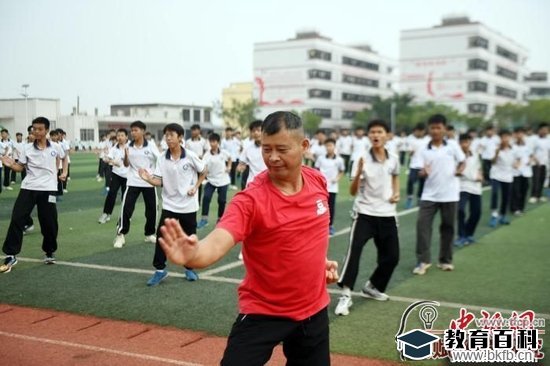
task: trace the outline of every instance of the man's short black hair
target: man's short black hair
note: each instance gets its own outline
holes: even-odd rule
[[[355,131],[361,130],[365,130],[366,129],[362,126],[356,126],[354,130]]]
[[[315,135],[319,134],[322,133],[320,134],[324,134],[326,135],[325,131],[321,129],[318,129],[315,133]]]
[[[492,130],[494,129],[494,126],[493,125],[489,125],[485,127],[485,131]]]
[[[179,136],[181,136],[183,137],[185,133],[183,126],[180,125],[176,123],[170,123],[163,128],[163,133],[164,135],[167,131],[174,132]]]
[[[215,133],[211,133],[208,138],[209,141],[217,141],[219,143],[221,139],[219,134]]]
[[[127,137],[128,135],[128,131],[124,128],[120,128],[115,132],[120,133],[124,133]]]
[[[468,129],[466,133],[470,134],[475,133],[477,133],[477,130],[475,128],[472,128]]]
[[[65,134],[65,132],[60,128],[58,128],[57,131],[57,133],[61,135]]]
[[[537,132],[538,131],[542,129],[542,128],[549,127],[549,124],[546,122],[541,122],[538,126]]]
[[[330,143],[335,144],[336,144],[336,140],[332,138],[327,138],[324,143],[325,145]]]
[[[446,127],[447,131],[454,131],[455,129],[453,125],[449,125]]]
[[[109,129],[108,133],[115,132],[117,131],[114,129]]]
[[[269,136],[276,134],[282,130],[283,128],[287,130],[300,130],[303,134],[303,127],[302,122],[300,117],[295,114],[291,112],[282,111],[278,111],[271,114],[266,117],[262,124],[262,132]]]
[[[33,129],[32,123],[31,125],[27,127],[27,131],[29,135],[32,131]]]
[[[24,135],[20,132],[18,132],[17,131],[16,136],[22,136]]]
[[[428,125],[439,124],[443,124],[445,127],[447,123],[447,120],[445,116],[441,114],[435,114],[431,116],[430,117],[428,120]]]
[[[472,140],[471,136],[467,133],[464,133],[459,135],[459,140],[460,142],[468,140]]]
[[[249,130],[252,131],[257,128],[262,128],[262,123],[264,122],[260,120],[256,120],[252,122],[251,122],[249,126]]]
[[[49,133],[50,136],[55,136],[59,135],[59,134],[58,130],[54,129],[55,130],[51,130]]]
[[[199,124],[193,124],[190,129],[193,130],[201,130],[201,128]]]
[[[420,123],[422,122],[418,123],[417,123],[413,129],[413,131],[423,131],[425,130],[425,126],[424,123]]]
[[[225,128],[226,133],[227,131],[231,131],[232,133],[233,129],[233,128],[229,126]]]
[[[511,132],[507,129],[501,129],[499,132],[499,136],[503,137],[501,136],[505,135],[511,135]]]
[[[370,121],[367,126],[367,131],[370,131],[371,128],[376,127],[382,127],[385,131],[386,133],[390,132],[390,129],[388,125],[384,120],[380,119],[375,119],[371,121]]]
[[[138,128],[144,130],[146,130],[146,124],[139,120],[132,123],[131,122],[130,128]]]
[[[32,125],[36,124],[40,124],[44,125],[46,130],[49,130],[50,126],[50,121],[45,117],[37,117],[32,121]]]
[[[9,131],[8,130],[4,128],[4,130],[3,128],[0,132],[1,133],[6,132],[4,133],[9,133]]]
[[[520,126],[518,128],[517,126],[514,130],[515,133],[525,133],[526,131],[524,127]]]
[[[152,136],[151,132],[147,131],[145,134],[145,136]]]

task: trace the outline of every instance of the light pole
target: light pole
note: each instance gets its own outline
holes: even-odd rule
[[[396,103],[392,101],[390,111],[391,126],[391,130],[395,135],[396,121],[395,122],[396,115]]]
[[[29,125],[28,116],[28,87],[31,85],[27,84],[23,84],[22,87],[24,90],[24,92],[20,94],[24,97],[25,97],[25,124],[26,126]]]

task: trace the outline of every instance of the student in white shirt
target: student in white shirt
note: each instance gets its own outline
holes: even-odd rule
[[[3,252],[7,255],[0,267],[0,272],[8,273],[17,262],[16,256],[20,253],[22,245],[24,227],[34,207],[37,206],[38,216],[43,237],[42,249],[45,253],[44,264],[51,264],[55,263],[54,255],[58,246],[57,240],[58,226],[55,191],[57,186],[59,159],[63,162],[62,174],[58,178],[62,180],[66,179],[67,165],[63,151],[59,146],[48,141],[47,136],[50,124],[49,120],[44,117],[38,117],[32,121],[35,143],[26,145],[17,164],[13,159],[6,156],[2,157],[2,163],[18,172],[27,169],[27,175],[22,183],[20,191],[14,205],[10,224],[3,247]]]
[[[209,149],[209,145],[207,139],[203,138],[201,134],[201,127],[197,124],[191,125],[191,138],[186,141],[185,145],[186,149],[193,151],[201,160],[204,155]],[[202,197],[202,186],[199,187],[198,195],[199,203]]]
[[[0,141],[3,143],[4,149],[7,149],[6,154],[8,157],[12,157],[13,151],[13,142],[9,137],[9,133],[7,129],[2,129],[0,133],[1,138]],[[11,170],[9,167],[5,166],[4,168],[3,185],[4,189],[12,190],[14,189],[10,186]]]
[[[548,137],[549,127],[549,123],[541,123],[538,127],[538,134],[537,138],[533,139],[533,150],[534,164],[532,168],[533,173],[531,197],[529,201],[531,203],[542,202],[546,202],[547,198],[543,194],[543,188],[547,177],[550,164],[550,138]]]
[[[71,165],[70,152],[70,141],[67,139],[65,130],[59,129],[58,129],[60,140],[59,138],[59,142],[65,153],[67,160],[68,166],[67,175],[67,179],[62,182],[63,193],[68,193],[67,186],[70,179],[70,169]]]
[[[112,147],[106,157],[104,158],[106,163],[112,166],[112,171],[108,194],[105,200],[103,212],[98,221],[100,224],[104,224],[110,220],[116,200],[119,189],[121,192],[121,201],[126,190],[126,188],[128,169],[124,164],[124,158],[128,140],[128,133],[126,129],[122,128],[117,130],[117,142],[116,146]]]
[[[236,169],[238,165],[239,157],[241,151],[242,145],[240,140],[234,134],[233,127],[226,127],[225,132],[225,138],[221,140],[221,150],[227,151],[230,155],[232,163],[230,173],[230,188],[234,190],[238,189],[237,188],[236,183]]]
[[[261,132],[262,121],[257,120],[251,123],[249,127],[251,140],[255,141],[244,149],[239,159],[238,171],[243,173],[243,180],[244,178],[244,172],[247,167],[249,168],[249,172],[246,178],[245,187],[253,181],[258,174],[267,169],[262,155],[261,140],[262,130]]]
[[[507,130],[501,130],[499,133],[500,139],[500,143],[495,150],[495,154],[491,162],[490,176],[491,182],[491,207],[492,214],[489,223],[489,227],[495,227],[499,224],[507,225],[511,223],[506,216],[509,209],[509,205],[513,179],[513,172],[519,165],[519,155],[515,147],[511,145],[511,133]],[[500,209],[499,206],[499,191],[500,193]]]
[[[157,286],[168,274],[166,267],[166,255],[158,241],[162,236],[160,229],[167,219],[176,219],[186,234],[191,235],[196,234],[196,215],[199,205],[197,194],[198,189],[206,175],[206,169],[202,160],[191,150],[182,148],[184,129],[180,124],[172,123],[164,127],[163,132],[169,149],[161,156],[153,174],[144,168],[139,169],[139,176],[147,183],[156,186],[162,186],[162,213],[158,224],[153,265],[156,271],[146,284],[150,286]],[[185,274],[188,281],[198,281],[198,275],[190,267],[186,267]]]
[[[49,134],[49,138],[51,143],[56,145],[63,149],[62,145],[59,142],[59,132],[56,128],[55,130],[51,130]],[[61,200],[61,196],[63,196],[63,188],[61,180],[58,179],[56,195],[57,196],[57,200],[60,201]],[[58,164],[58,175],[60,175],[62,171],[62,167]]]
[[[22,152],[23,148],[25,144],[23,141],[23,134],[17,131],[16,136],[16,140],[13,144],[13,152],[12,156],[16,163],[17,163]],[[13,169],[12,171],[11,180],[11,184],[15,184],[16,182],[16,173]],[[25,175],[24,169],[21,173],[21,179],[24,179]]]
[[[352,167],[357,160],[365,155],[369,147],[369,142],[368,137],[365,136],[365,130],[362,126],[355,127],[354,135],[352,138],[352,150],[351,161],[350,163]]]
[[[326,154],[319,156],[315,162],[315,168],[319,169],[327,181],[327,187],[329,194],[329,200],[328,200],[330,216],[329,231],[329,235],[334,235],[335,231],[333,225],[335,213],[336,198],[338,191],[339,181],[345,173],[345,164],[344,159],[335,153],[336,143],[334,139],[328,138],[325,142]]]
[[[431,245],[433,220],[438,210],[440,211],[441,223],[439,227],[440,235],[440,250],[438,267],[444,271],[452,271],[454,267],[452,260],[452,249],[456,216],[460,193],[458,175],[462,174],[464,167],[465,156],[458,144],[449,142],[444,139],[446,122],[446,117],[438,113],[430,117],[428,121],[429,134],[431,139],[427,147],[419,151],[419,163],[423,168],[419,175],[426,177],[417,219],[417,241],[416,246],[417,264],[412,273],[422,276],[431,265]]]
[[[125,243],[125,235],[130,231],[130,220],[133,214],[138,197],[142,194],[145,205],[145,213],[146,221],[144,230],[145,240],[152,243],[156,243],[155,228],[157,213],[157,199],[155,187],[141,179],[139,173],[140,169],[144,169],[150,172],[153,172],[159,158],[160,154],[155,144],[147,142],[144,137],[146,129],[146,125],[140,121],[135,121],[130,125],[131,133],[133,140],[125,149],[124,160],[124,166],[128,167],[127,180],[127,186],[124,194],[121,211],[121,216],[118,221],[117,226],[117,233],[114,243],[114,248],[122,248]]]
[[[399,157],[400,165],[403,166],[405,165],[406,154],[408,150],[407,137],[406,133],[405,131],[401,131],[399,135],[398,145]]]
[[[458,207],[458,238],[454,244],[459,247],[476,242],[474,236],[476,228],[481,216],[482,188],[482,184],[483,178],[480,159],[478,154],[471,150],[471,138],[469,134],[463,134],[459,136],[459,143],[463,153],[466,156],[464,169],[460,177],[460,199]],[[469,206],[469,214],[467,218],[466,207]]]
[[[525,130],[523,127],[519,127],[514,130],[514,143],[519,159],[519,165],[514,169],[513,178],[511,200],[511,211],[514,215],[518,216],[523,214],[525,207],[529,185],[529,180],[532,176],[532,171],[531,162],[533,158],[533,152],[531,148],[527,143],[525,136]]]
[[[416,196],[419,202],[422,195],[425,179],[425,178],[419,175],[419,174],[423,167],[420,162],[419,154],[425,147],[429,143],[430,139],[429,137],[425,135],[425,127],[424,123],[418,123],[414,128],[412,133],[407,140],[407,144],[409,151],[409,173],[407,179],[407,200],[404,207],[407,209],[413,208],[414,187],[417,182],[418,184]]]
[[[389,129],[387,123],[381,120],[375,120],[370,122],[367,128],[369,138],[372,146],[364,156],[358,159],[352,169],[352,182],[350,188],[350,193],[355,196],[349,248],[342,266],[342,271],[338,284],[343,290],[335,311],[336,315],[349,315],[349,309],[352,305],[351,294],[357,278],[362,251],[368,240],[373,239],[377,250],[377,266],[361,291],[362,296],[380,301],[387,301],[390,297],[384,293],[399,259],[399,243],[396,214],[396,204],[399,200],[399,174],[400,170],[398,157],[392,154],[384,147]]]
[[[220,148],[220,136],[216,133],[209,135],[210,151],[205,154],[204,160],[207,170],[207,182],[205,186],[202,208],[202,217],[197,226],[200,229],[208,225],[208,219],[210,204],[214,193],[217,189],[218,197],[218,212],[217,221],[219,221],[223,215],[227,199],[227,193],[230,183],[230,178],[229,174],[231,170],[232,163],[231,154],[227,151]]]
[[[484,185],[490,185],[490,171],[494,155],[497,148],[500,143],[500,139],[498,135],[496,135],[495,128],[492,126],[487,126],[485,129],[485,133],[483,137],[479,140],[478,147],[479,151],[481,155],[482,162],[482,166],[484,178]]]
[[[345,168],[346,168],[345,173],[348,173],[350,169],[350,162],[352,150],[352,142],[353,140],[351,135],[349,129],[343,129],[340,131],[340,135],[336,141],[336,153],[341,156],[344,160]]]
[[[321,130],[319,130],[315,133],[315,137],[312,141],[309,150],[306,154],[307,159],[313,163],[310,165],[314,165],[317,160],[318,156],[326,155],[327,151],[326,152],[325,142],[327,138],[325,132]]]

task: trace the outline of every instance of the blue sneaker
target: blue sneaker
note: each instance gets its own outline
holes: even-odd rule
[[[201,229],[206,226],[208,225],[208,221],[205,219],[201,219],[198,224],[197,227],[197,229]]]
[[[492,216],[489,222],[489,226],[493,228],[495,228],[497,226],[498,222],[498,218],[494,216]]]
[[[510,222],[507,218],[506,216],[502,216],[499,221],[500,224],[503,225],[509,225],[510,223]]]
[[[147,282],[147,286],[157,286],[161,281],[167,277],[168,273],[166,270],[156,270],[153,275]]]
[[[466,238],[464,237],[460,237],[454,242],[454,246],[459,247],[463,247],[466,243]]]
[[[335,234],[335,230],[333,226],[330,226],[329,229],[329,235],[332,236]]]
[[[468,245],[471,244],[476,243],[476,239],[472,236],[468,236],[467,238],[466,236],[466,243],[464,244]]]
[[[194,271],[190,269],[186,269],[185,272],[185,274],[187,281],[196,281],[199,279],[198,274]]]
[[[413,206],[413,202],[412,198],[407,198],[405,205],[405,209],[411,209]]]

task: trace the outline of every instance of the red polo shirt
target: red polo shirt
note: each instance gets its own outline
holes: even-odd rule
[[[310,317],[328,305],[330,299],[326,287],[325,267],[328,245],[329,222],[328,197],[325,178],[317,170],[302,166],[303,188],[299,193],[291,196],[285,196],[272,184],[267,171],[261,172],[246,189],[235,196],[217,226],[230,232],[236,242],[243,242],[243,253],[246,275],[238,290],[240,312],[244,314],[258,314],[285,317],[298,321]]]

